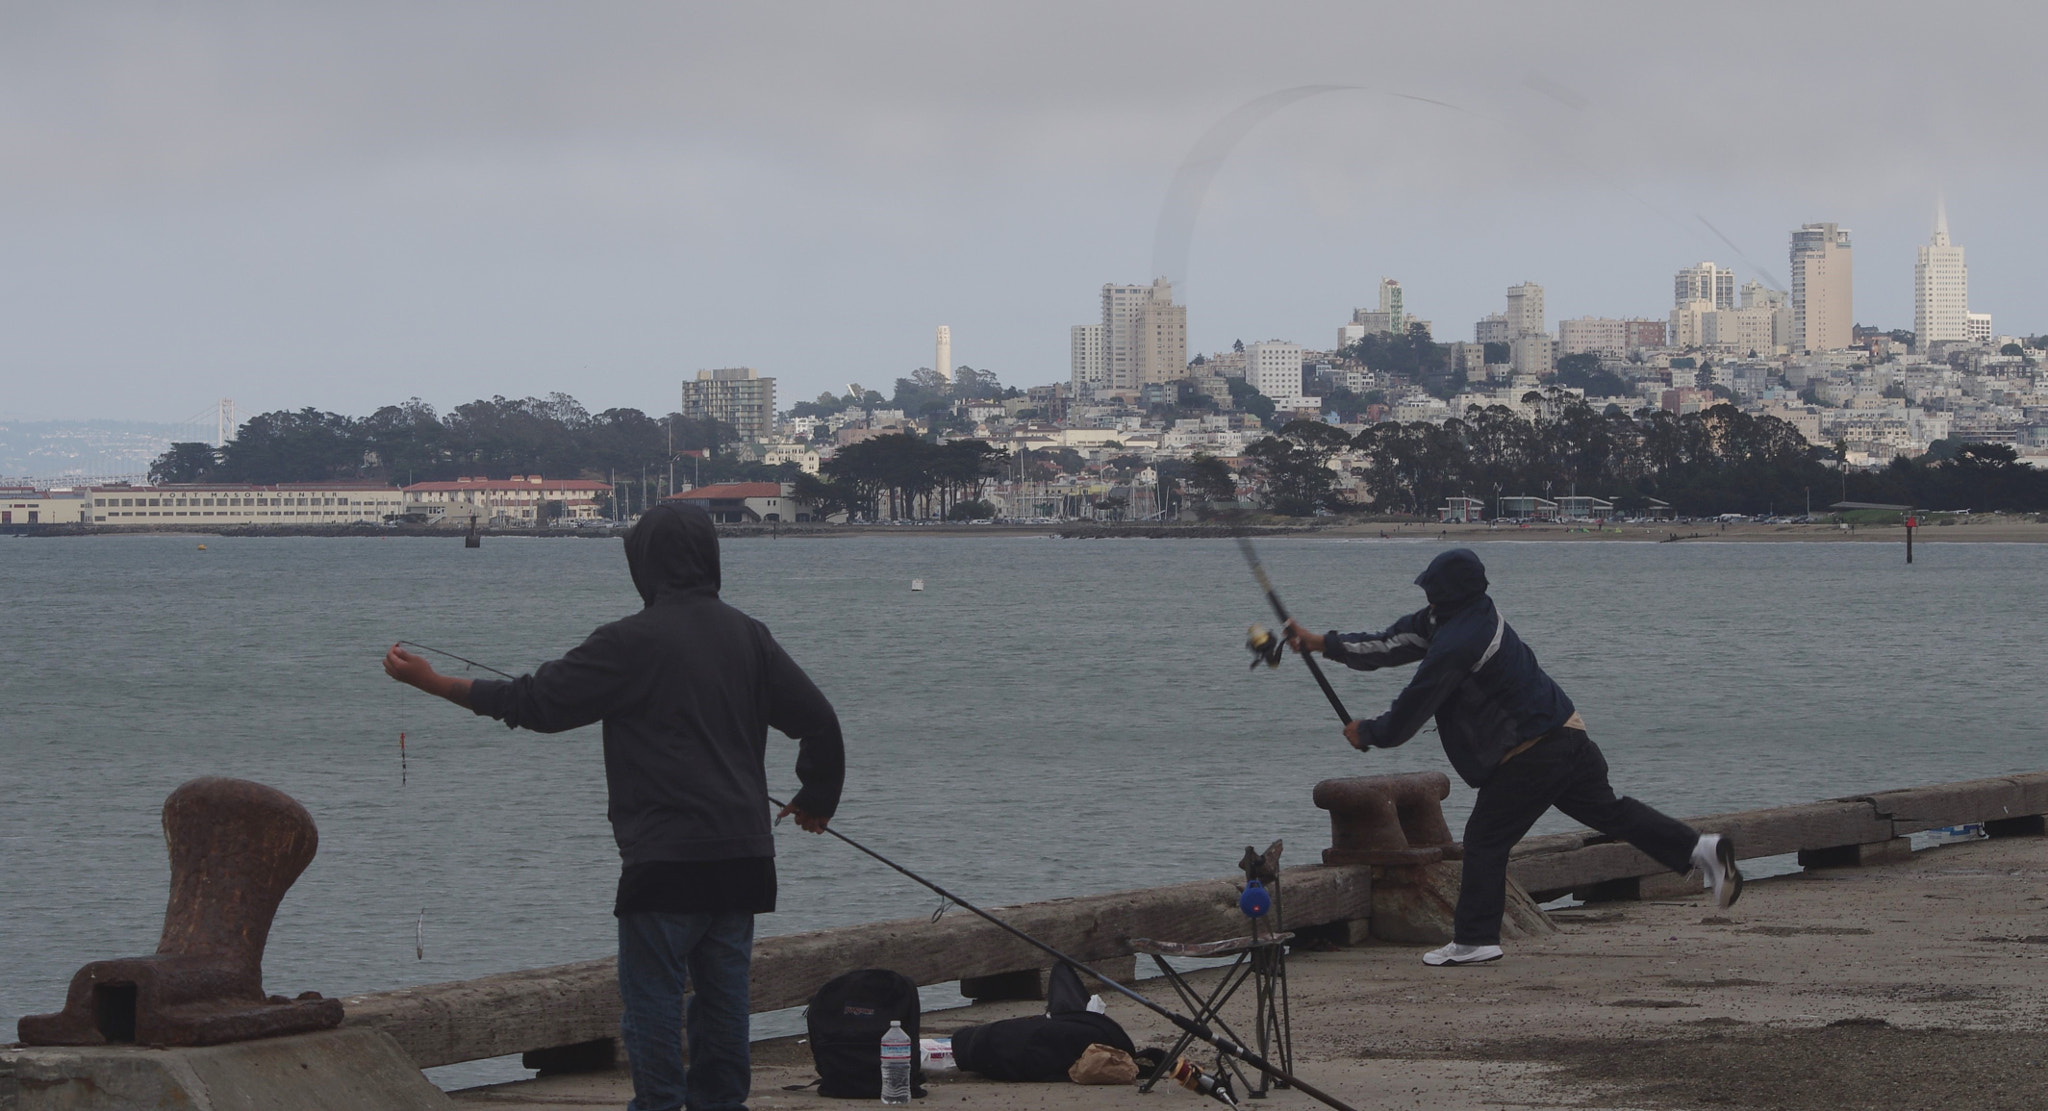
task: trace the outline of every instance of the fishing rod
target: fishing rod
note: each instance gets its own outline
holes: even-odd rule
[[[1338,1111],[1357,1111],[1348,1104],[1303,1081],[1257,1053],[1222,1036],[1206,1025],[1165,1007],[1047,943],[1027,933],[903,865],[826,825],[823,831],[1064,964],[1092,976],[1112,990],[1173,1023],[1180,1030],[1224,1053]],[[1237,1106],[1225,1083],[1218,1079],[1206,1093],[1233,1107]],[[769,801],[780,808],[787,805],[770,795]]]
[[[419,649],[453,659],[464,663],[502,676],[507,679],[516,679],[517,677],[490,666],[450,652],[407,640],[398,640],[397,644]]]
[[[1239,536],[1238,544],[1267,599],[1284,627],[1293,620],[1277,595],[1276,591],[1255,550],[1249,537]],[[1300,657],[1306,665],[1337,715],[1345,725],[1350,725],[1353,719],[1317,663],[1312,653],[1301,652]],[[1254,650],[1259,651],[1258,646],[1254,643]],[[1277,658],[1271,662],[1277,666]]]

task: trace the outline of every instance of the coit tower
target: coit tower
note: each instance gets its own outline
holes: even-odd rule
[[[951,382],[953,374],[951,358],[951,342],[949,326],[939,325],[936,332],[936,347],[934,368],[943,380]]]

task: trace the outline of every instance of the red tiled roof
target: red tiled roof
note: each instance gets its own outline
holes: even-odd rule
[[[703,486],[668,497],[662,500],[694,501],[740,499],[749,498],[773,498],[783,496],[781,483],[772,482],[742,482]]]

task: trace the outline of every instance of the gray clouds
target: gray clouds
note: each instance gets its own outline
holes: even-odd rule
[[[1671,10],[1626,4],[1291,5],[490,4],[9,6],[0,18],[0,349],[14,416],[178,416],[224,394],[250,407],[308,404],[353,411],[415,393],[443,405],[481,394],[569,390],[592,404],[667,408],[678,377],[704,366],[748,363],[783,378],[785,402],[852,379],[882,383],[928,360],[931,326],[952,324],[958,358],[1027,384],[1065,377],[1065,325],[1089,318],[1101,282],[1147,280],[1155,221],[1174,169],[1205,130],[1245,101],[1297,84],[1359,84],[1455,102],[1475,116],[1371,94],[1337,93],[1289,106],[1254,128],[1219,169],[1189,248],[1190,331],[1198,349],[1278,335],[1321,346],[1383,273],[1402,277],[1414,308],[1453,338],[1523,278],[1544,282],[1555,315],[1661,313],[1674,269],[1707,257],[1742,266],[1693,216],[1701,213],[1764,266],[1782,268],[1786,232],[1804,220],[1834,219],[1856,230],[1859,318],[1908,325],[1911,247],[1926,237],[1934,189],[1946,188],[1957,239],[1971,250],[1973,299],[2007,329],[2037,330],[2041,80],[2027,52],[2048,22],[2025,6],[1733,5]]]

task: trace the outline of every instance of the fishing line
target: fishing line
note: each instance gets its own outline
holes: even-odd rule
[[[1338,1111],[1357,1111],[1348,1104],[1303,1081],[1257,1053],[1216,1033],[1209,1027],[1161,1005],[1060,950],[1027,933],[903,865],[828,826],[823,831],[993,925],[1064,964],[1099,980],[1103,985],[1174,1024],[1181,1031],[1232,1057]],[[1225,1086],[1209,1093],[1222,1101],[1237,1106]],[[779,807],[787,805],[770,795],[769,802]]]
[[[408,640],[399,640],[397,644],[416,648],[447,657],[501,676],[507,679],[516,679],[517,677],[505,672],[457,654]]]
[[[1293,620],[1279,598],[1249,538],[1241,535],[1237,541],[1254,575],[1283,626]],[[1307,666],[1332,707],[1343,723],[1348,726],[1353,720],[1311,653],[1303,652],[1299,656]]]

